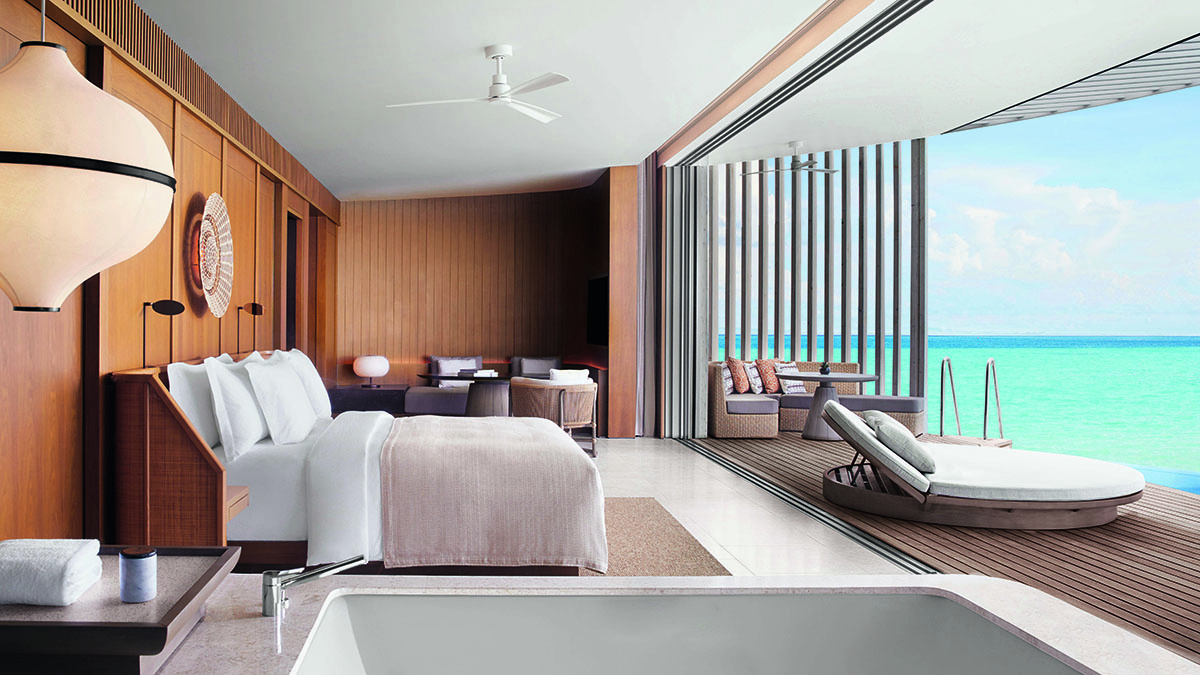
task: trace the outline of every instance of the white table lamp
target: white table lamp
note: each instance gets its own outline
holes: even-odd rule
[[[378,388],[380,385],[372,383],[375,377],[383,377],[389,372],[390,364],[388,360],[385,356],[375,355],[358,356],[353,363],[353,371],[357,376],[369,379],[369,383],[361,385],[365,388]]]

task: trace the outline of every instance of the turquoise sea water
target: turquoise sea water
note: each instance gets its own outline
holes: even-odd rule
[[[1200,492],[1200,337],[1024,336],[930,336],[929,341],[929,432],[938,432],[938,374],[942,358],[952,358],[963,434],[981,437],[986,359],[996,359],[1005,436],[1018,448],[1072,454],[1125,463],[1142,469],[1148,480]],[[891,339],[886,342],[884,392],[891,393]],[[947,384],[946,433],[956,433]],[[900,394],[908,394],[907,352],[900,377]],[[867,372],[874,372],[874,339],[867,346]],[[843,360],[840,340],[834,339],[831,360]],[[998,435],[993,408],[989,415],[989,436]],[[822,360],[824,343],[819,339],[813,354],[816,360]],[[849,361],[857,360],[857,340],[851,344]],[[790,336],[784,344],[785,354],[791,354]],[[757,353],[757,335],[751,342],[751,353]],[[807,343],[802,341],[799,357],[804,357]],[[768,339],[768,351],[773,353],[774,337]],[[718,340],[723,359],[724,336]]]

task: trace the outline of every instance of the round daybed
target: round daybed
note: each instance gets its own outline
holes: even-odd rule
[[[1038,530],[1083,528],[1105,524],[1117,518],[1117,506],[1140,500],[1145,478],[1134,469],[1109,462],[1066,455],[1001,448],[918,443],[926,454],[920,459],[934,468],[924,473],[883,443],[866,421],[835,402],[828,403],[821,414],[837,433],[858,452],[862,459],[827,471],[823,481],[823,495],[832,503],[873,514],[921,522],[970,527]]]

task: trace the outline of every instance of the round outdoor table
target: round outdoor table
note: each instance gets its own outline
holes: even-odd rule
[[[491,416],[507,417],[509,413],[509,375],[492,376],[418,374],[420,377],[434,381],[467,381],[471,383],[467,395],[466,416],[486,417]]]
[[[843,440],[822,418],[821,413],[826,402],[839,400],[835,384],[849,382],[857,383],[878,381],[878,375],[832,372],[828,374],[822,374],[818,372],[802,372],[797,374],[777,374],[777,379],[793,381],[815,381],[820,383],[813,394],[813,398],[802,433],[803,438],[812,440],[835,441]]]

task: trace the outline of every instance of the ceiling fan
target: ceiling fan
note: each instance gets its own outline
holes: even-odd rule
[[[819,168],[816,167],[817,163],[816,159],[804,161],[801,158],[803,147],[803,141],[793,141],[788,144],[792,151],[791,162],[788,167],[782,168],[742,172],[742,176],[766,173],[781,172],[789,172],[806,171],[831,174],[837,172],[837,169]]]
[[[513,87],[508,84],[507,75],[503,72],[502,65],[504,59],[513,55],[512,45],[499,44],[486,47],[485,54],[487,58],[495,61],[496,69],[487,97],[444,100],[425,101],[387,105],[386,108],[396,108],[431,105],[470,103],[489,103],[502,105],[543,123],[548,123],[560,118],[560,114],[532,104],[514,99],[514,95],[530,92],[568,82],[569,78],[559,73],[550,72],[534,78]]]

